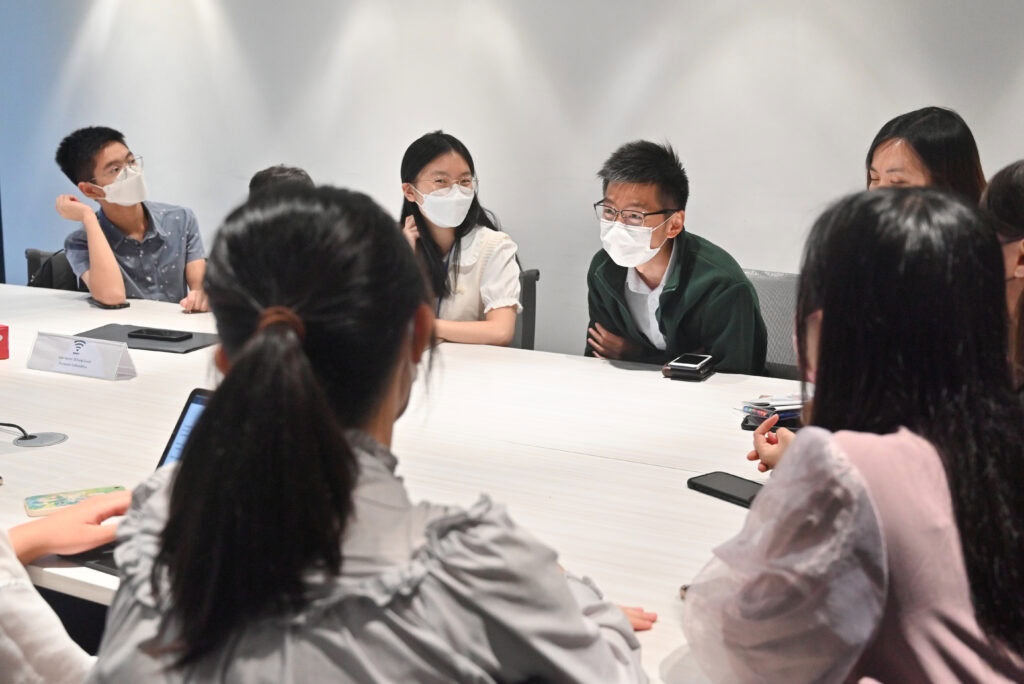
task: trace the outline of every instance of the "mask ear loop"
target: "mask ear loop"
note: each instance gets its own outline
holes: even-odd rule
[[[93,198],[89,198],[95,201],[106,200],[107,195],[106,191],[104,187],[90,181],[86,183],[98,191],[102,192],[103,197]]]
[[[664,221],[651,229],[651,235],[652,237],[655,231],[669,222],[675,214],[670,214],[668,218]],[[656,249],[660,250],[661,250],[670,238],[666,235],[665,239],[662,242]],[[653,247],[650,247],[650,243],[648,243],[649,248],[654,249]]]

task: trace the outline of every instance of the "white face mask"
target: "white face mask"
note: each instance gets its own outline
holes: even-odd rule
[[[424,194],[414,187],[423,199],[420,208],[425,217],[435,225],[444,228],[455,228],[462,224],[466,217],[476,193],[472,190],[455,184],[447,188],[443,188],[428,194]]]
[[[101,188],[105,194],[104,201],[125,206],[133,206],[145,200],[147,196],[147,190],[142,169],[131,166],[125,166],[113,182],[105,186],[94,186]]]
[[[624,267],[635,267],[650,261],[660,250],[663,243],[657,247],[650,247],[652,232],[651,228],[630,227],[620,222],[600,220],[602,246],[615,263]]]

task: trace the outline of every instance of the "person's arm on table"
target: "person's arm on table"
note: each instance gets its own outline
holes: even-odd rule
[[[94,496],[78,504],[58,510],[45,517],[10,528],[8,535],[18,559],[22,564],[30,563],[40,556],[54,553],[67,554],[79,553],[113,541],[115,537],[116,525],[102,525],[109,517],[123,515],[131,501],[131,492],[124,491]]]
[[[47,553],[81,551],[112,540],[116,525],[98,525],[105,518],[125,512],[131,493],[124,492],[98,496],[42,519],[12,528],[9,535],[0,531],[0,674],[4,681],[82,682],[95,661],[69,637],[57,615],[35,589],[22,564]]]
[[[475,344],[485,344],[501,346],[507,346],[513,339],[515,333],[516,309],[513,305],[489,310],[485,315],[485,321],[452,321],[437,319],[435,329],[438,339],[453,342]]]
[[[500,666],[507,680],[631,683],[648,681],[641,665],[640,645],[622,609],[605,600],[593,582],[572,575],[559,566],[556,553],[513,522],[503,506],[488,501],[469,515],[472,525],[461,520],[458,527],[438,538],[439,573],[445,575],[445,585],[459,609],[470,613],[472,623],[489,635],[465,646],[471,659]]]
[[[588,301],[589,319],[587,341],[584,355],[603,359],[622,360],[633,360],[640,353],[640,349],[630,341],[610,330],[607,323],[611,318],[600,300],[595,287],[592,274],[588,271]]]
[[[482,266],[480,293],[485,317],[484,321],[458,322],[438,319],[436,323],[436,334],[441,339],[454,342],[508,346],[514,339],[520,296],[520,269],[516,259],[517,245],[505,236],[495,247],[493,252]],[[405,233],[411,244],[415,245],[415,223],[410,224],[407,218]]]
[[[185,312],[189,313],[209,311],[208,299],[205,293],[203,285],[206,267],[205,250],[194,213],[186,208],[186,263],[184,277],[189,290],[188,294],[179,302]]]
[[[56,201],[56,210],[64,218],[82,223],[87,236],[88,268],[80,276],[94,298],[99,302],[106,305],[117,305],[127,300],[123,278],[115,256],[94,212],[72,195],[59,195]]]
[[[845,681],[882,620],[887,590],[887,565],[881,529],[864,480],[832,441],[831,433],[809,426],[797,436],[775,474],[756,497],[738,535],[714,549],[714,557],[687,588],[684,601],[683,630],[695,661],[710,681]]]
[[[209,312],[208,298],[203,288],[203,280],[205,275],[206,263],[205,259],[199,259],[187,263],[185,269],[185,279],[189,289],[188,295],[179,302],[185,312],[190,313]]]
[[[588,329],[588,347],[591,355],[601,359],[631,361],[638,360],[642,349],[626,338],[612,333],[600,323],[595,322]]]

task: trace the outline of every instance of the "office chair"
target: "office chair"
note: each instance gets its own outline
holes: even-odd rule
[[[767,330],[767,350],[764,376],[791,379],[798,379],[797,359],[792,342],[796,307],[797,285],[798,275],[788,273],[745,269],[745,273],[753,285],[757,293],[761,311]]]
[[[535,269],[521,271],[520,278],[521,291],[519,300],[524,310],[516,317],[516,326],[514,338],[510,346],[523,349],[533,350],[535,342],[536,296],[537,283],[539,279],[539,270]]]
[[[40,287],[76,291],[81,291],[78,279],[74,274],[63,250],[51,252],[35,249],[26,249],[25,253],[27,264],[28,286],[33,287]]]

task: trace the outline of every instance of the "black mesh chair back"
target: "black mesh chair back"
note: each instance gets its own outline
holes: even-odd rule
[[[761,312],[767,329],[767,353],[764,375],[789,379],[798,379],[797,360],[792,341],[794,329],[798,275],[794,274],[759,270],[744,270],[758,294]]]
[[[81,290],[79,281],[72,270],[64,251],[51,252],[35,249],[26,249],[25,253],[27,264],[28,286],[33,287],[40,287],[76,291]]]
[[[539,270],[535,269],[521,271],[520,278],[521,291],[520,300],[523,310],[517,317],[515,335],[510,346],[523,349],[533,350],[535,342],[536,298],[537,283],[539,279]]]

